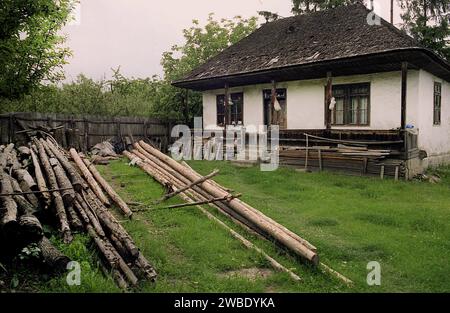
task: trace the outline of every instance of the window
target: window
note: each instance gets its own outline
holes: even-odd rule
[[[243,125],[243,93],[234,93],[230,95],[229,104],[229,108],[231,112],[231,119],[230,124],[239,125]],[[225,126],[225,95],[218,95],[216,100],[217,108],[217,125],[221,126]]]
[[[434,125],[440,125],[441,123],[441,113],[442,93],[442,87],[441,83],[435,82],[434,85],[434,108],[433,121]]]
[[[355,125],[360,126],[369,125],[370,121],[370,84],[365,83],[363,84],[341,85],[333,86],[333,96],[336,102],[334,110],[332,112],[332,125]]]

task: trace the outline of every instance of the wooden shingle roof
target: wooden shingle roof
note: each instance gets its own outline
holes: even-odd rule
[[[356,4],[314,13],[286,18],[262,25],[258,30],[225,50],[194,70],[181,80],[174,82],[175,86],[197,89],[208,89],[200,85],[210,80],[215,80],[242,75],[255,75],[259,73],[264,73],[268,79],[271,71],[302,66],[351,58],[384,54],[395,51],[426,50],[418,44],[415,40],[386,21],[381,19],[381,26],[368,22],[368,16],[371,12],[364,5]],[[441,59],[444,65],[449,65]],[[450,67],[448,69],[450,78]]]

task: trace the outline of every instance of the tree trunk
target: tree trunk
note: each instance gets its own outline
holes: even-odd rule
[[[95,167],[89,160],[85,159],[82,159],[84,163],[98,183],[99,183],[110,197],[119,207],[122,211],[127,217],[131,218],[132,214],[133,214],[126,203],[123,200],[108,183],[101,175]]]
[[[53,154],[58,160],[67,173],[73,186],[75,190],[75,191],[80,192],[82,188],[85,189],[88,187],[82,180],[79,173],[78,173],[76,169],[69,161],[65,155],[63,155],[61,151],[51,142],[49,138],[47,138],[47,143],[48,147],[53,153]]]
[[[51,268],[58,272],[63,272],[67,270],[67,264],[72,261],[53,246],[53,245],[45,236],[41,240],[38,245],[41,251],[42,256],[45,264]]]
[[[89,185],[100,200],[102,203],[109,207],[110,206],[110,202],[109,201],[97,183],[87,167],[86,167],[75,149],[71,148],[70,151],[71,156],[74,161],[82,173],[84,177],[87,181]]]
[[[37,182],[38,189],[42,192],[41,196],[44,200],[44,208],[46,208],[47,209],[50,205],[51,201],[51,197],[50,193],[47,192],[48,190],[46,183],[38,158],[33,150],[37,148],[34,145],[30,151],[31,155],[33,164],[35,177]]]
[[[51,150],[48,146],[47,142],[42,139],[40,141],[46,152],[49,157],[49,162],[52,167],[56,177],[58,184],[60,188],[66,190],[61,191],[61,195],[63,199],[66,206],[71,206],[75,198],[75,191],[72,189],[73,187],[70,181],[60,163]]]
[[[64,242],[68,243],[72,241],[73,237],[72,236],[65,209],[63,200],[61,194],[57,191],[53,191],[52,194],[56,211],[57,216],[59,220],[60,232],[62,233]],[[44,147],[36,138],[35,143],[38,149],[41,162],[47,175],[47,178],[52,189],[59,189],[58,183],[54,172],[52,167],[50,163]]]

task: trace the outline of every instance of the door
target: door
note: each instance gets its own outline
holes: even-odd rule
[[[273,105],[272,107],[272,121],[271,125],[279,125],[280,129],[287,129],[287,91],[284,87],[283,89],[277,89],[276,91],[277,95],[277,99],[280,105],[281,109],[282,110],[276,111]],[[263,99],[264,121],[264,125],[269,126],[269,112],[271,101],[271,90],[263,90]]]

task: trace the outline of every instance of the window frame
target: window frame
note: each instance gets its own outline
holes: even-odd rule
[[[336,124],[336,107],[330,112],[331,116],[331,126],[346,127],[366,127],[370,126],[371,122],[371,86],[370,82],[365,82],[363,83],[339,84],[332,86],[333,90],[333,96],[335,99],[340,98],[344,98],[343,109],[343,123]],[[358,106],[356,116],[357,120],[356,123],[349,123],[349,118],[347,115],[351,112],[350,108],[351,104],[351,100],[356,97],[360,98],[363,97],[367,97],[367,119],[366,123],[361,123],[360,118],[361,116],[360,114],[361,110],[360,103],[358,100]],[[336,88],[340,88],[344,90],[344,95],[341,97],[336,97],[334,92]],[[367,93],[352,93],[353,88],[367,88]],[[330,110],[327,104],[325,104],[326,110]],[[325,87],[325,96],[326,94],[326,85]]]
[[[434,82],[433,89],[434,90],[433,95],[433,126],[440,126],[442,123],[442,83],[440,82]],[[439,112],[437,116],[436,112]],[[438,120],[437,118],[438,115]]]
[[[243,121],[241,125],[244,125],[244,93],[242,92],[235,92],[237,93],[232,93],[231,92],[230,97],[233,102],[233,108],[234,104],[235,106],[233,98],[240,97],[242,99],[240,115],[238,112],[238,114],[231,112],[231,120],[229,124],[225,125],[226,117],[225,118],[226,111],[224,107],[225,105],[225,94],[220,94],[216,95],[216,120],[217,126],[223,127],[229,125],[233,125],[233,122],[235,122],[235,125],[239,125],[238,122],[239,120]],[[223,111],[224,112],[219,114],[219,106],[222,105]],[[224,122],[219,123],[221,119]],[[221,117],[219,121],[219,116]]]

